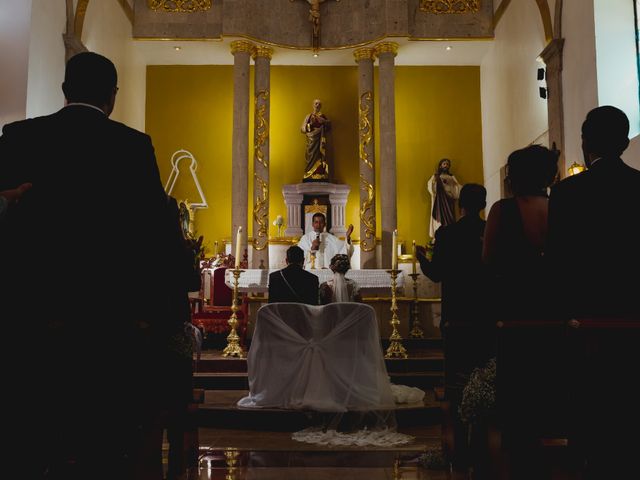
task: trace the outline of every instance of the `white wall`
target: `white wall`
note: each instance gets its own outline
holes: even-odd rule
[[[495,31],[495,39],[491,49],[485,56],[481,65],[481,84],[484,170],[485,184],[488,193],[487,208],[500,197],[500,167],[506,163],[507,156],[513,151],[545,136],[548,126],[546,101],[539,97],[538,88],[545,85],[536,80],[537,68],[542,67],[536,60],[546,45],[543,26],[537,5],[534,0],[520,0],[511,2]]]
[[[29,35],[31,20],[31,0],[0,0],[0,46],[0,65],[2,65],[2,73],[0,77],[0,127],[7,123],[25,118],[26,113],[29,45]]]
[[[563,81],[566,165],[565,170],[574,161],[582,162],[583,158],[581,147],[581,126],[588,112],[601,104],[611,104],[611,99],[605,91],[599,92],[599,84],[596,51],[596,30],[593,0],[564,0],[562,24],[562,32],[565,39],[564,54]],[[640,138],[636,135],[623,157],[626,163],[640,169]],[[619,18],[619,22],[632,24],[632,17]],[[633,122],[634,112],[627,112]],[[637,84],[634,90],[637,96]],[[608,85],[604,80],[602,85]]]
[[[115,109],[110,118],[124,123],[136,129],[143,130],[144,126],[146,79],[146,65],[133,50],[132,27],[123,10],[116,1],[90,1],[86,14],[82,37],[82,41],[89,50],[102,54],[114,62],[118,71],[118,82],[119,90]]]

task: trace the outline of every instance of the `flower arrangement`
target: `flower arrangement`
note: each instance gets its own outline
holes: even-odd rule
[[[488,418],[494,413],[496,398],[495,392],[496,370],[496,360],[492,359],[482,368],[478,368],[474,369],[466,386],[464,387],[462,400],[459,409],[460,418],[464,423],[471,424],[476,424],[480,421]]]
[[[202,268],[217,268],[221,267],[234,268],[235,266],[235,256],[231,254],[219,253],[208,259],[204,259],[201,263]],[[239,269],[248,269],[248,261],[245,253],[244,258],[240,262]]]
[[[278,237],[281,237],[281,231],[284,224],[283,218],[281,215],[277,215],[274,221],[273,220],[273,225],[277,227],[278,229]]]
[[[429,261],[431,261],[432,260],[435,243],[435,239],[431,238],[428,242],[425,247],[426,249],[426,256]]]
[[[443,452],[441,448],[434,448],[426,451],[417,459],[425,469],[432,470],[441,470],[446,469],[448,465]]]

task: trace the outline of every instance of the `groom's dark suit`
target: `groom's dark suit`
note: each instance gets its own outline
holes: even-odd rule
[[[314,305],[318,305],[318,297],[319,281],[317,276],[305,270],[300,265],[290,264],[285,269],[269,274],[269,303],[282,302],[293,302]]]
[[[566,178],[551,190],[549,208],[549,231],[546,255],[554,271],[552,278],[558,282],[559,294],[569,316],[586,316],[640,314],[640,303],[638,296],[640,289],[640,171],[628,166],[619,158],[600,158],[585,172]]]

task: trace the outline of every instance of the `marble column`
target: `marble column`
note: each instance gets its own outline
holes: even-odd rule
[[[555,143],[556,149],[560,150],[560,156],[558,164],[561,176],[564,177],[567,172],[567,166],[565,165],[564,144],[563,94],[562,85],[562,69],[563,49],[564,39],[560,38],[556,38],[551,41],[541,53],[540,56],[545,63],[546,67],[547,99],[549,140],[549,146],[551,149]]]
[[[252,268],[269,267],[269,177],[269,137],[270,115],[270,63],[273,52],[272,48],[265,46],[257,46],[252,54],[255,63],[254,94],[254,186],[253,209],[253,232],[254,240],[252,262]]]
[[[379,145],[380,159],[380,176],[381,184],[379,189],[381,209],[382,268],[390,269],[392,256],[398,253],[392,251],[392,231],[397,228],[397,199],[396,176],[396,145],[395,122],[395,110],[394,59],[397,54],[398,45],[393,42],[383,42],[375,46],[375,52],[379,62],[379,119],[380,125],[379,129],[380,135]]]
[[[360,48],[354,52],[355,60],[358,65],[358,85],[359,105],[358,109],[359,121],[359,158],[360,192],[360,269],[377,268],[376,255],[376,222],[375,199],[375,154],[374,131],[374,95],[373,64],[375,53],[374,48]]]
[[[241,40],[231,42],[231,52],[234,56],[233,77],[234,83],[232,149],[232,215],[231,238],[234,239],[239,226],[243,228],[243,245],[247,246],[248,210],[248,172],[249,118],[249,89],[250,57],[255,47],[252,43]],[[231,251],[234,256],[237,252]]]

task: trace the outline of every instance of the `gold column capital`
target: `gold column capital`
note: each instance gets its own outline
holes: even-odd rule
[[[360,62],[362,60],[373,60],[375,56],[375,49],[370,47],[364,47],[358,49],[353,52],[356,63]]]
[[[266,58],[270,60],[272,59],[273,52],[273,48],[272,48],[268,46],[261,45],[257,45],[254,49],[252,55],[254,60],[258,57],[262,57]]]
[[[245,52],[250,54],[250,56],[254,52],[256,48],[254,44],[245,40],[237,40],[230,43],[230,49],[231,53],[235,55],[236,53],[241,52]]]
[[[399,46],[396,42],[383,42],[375,45],[375,54],[378,58],[382,54],[387,53],[391,53],[395,57],[397,54]]]

